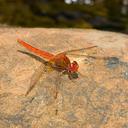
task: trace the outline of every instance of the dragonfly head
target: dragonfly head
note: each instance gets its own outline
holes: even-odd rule
[[[78,74],[77,73],[79,66],[77,62],[75,61],[73,61],[70,65],[69,63],[68,70],[67,68],[69,75],[70,80],[71,79],[74,78],[78,78]]]
[[[77,72],[79,67],[78,63],[75,61],[74,61],[69,65],[68,70],[70,72]]]

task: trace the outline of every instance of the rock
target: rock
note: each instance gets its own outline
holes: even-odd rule
[[[128,36],[124,34],[118,33],[101,31],[90,29],[55,29],[33,28],[1,28],[0,31],[1,35],[0,36],[0,91],[0,128],[7,128],[9,127],[14,128],[124,128],[128,126],[128,52]],[[79,74],[79,78],[71,80],[65,75],[61,75],[56,71],[50,71],[44,64],[45,69],[42,75],[28,96],[24,96],[29,87],[30,82],[32,79],[34,72],[44,60],[34,55],[17,43],[17,38],[19,38],[40,49],[56,54],[65,51],[74,49],[85,48],[91,45],[97,45],[97,47],[93,49],[87,50],[87,53],[96,57],[89,58],[82,56],[69,56],[80,64]]]

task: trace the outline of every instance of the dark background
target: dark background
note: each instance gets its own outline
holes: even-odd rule
[[[65,28],[95,28],[105,30],[116,31],[126,33],[128,33],[128,0],[0,0],[0,25],[1,27],[8,26],[13,26],[18,27],[16,26],[27,27],[46,27]]]

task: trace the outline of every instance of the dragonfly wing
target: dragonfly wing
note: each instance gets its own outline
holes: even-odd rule
[[[45,73],[45,65],[43,64],[41,64],[36,70],[31,79],[29,88],[26,93],[25,95],[26,97],[35,86],[38,81],[43,73]]]
[[[89,46],[89,47],[78,49],[66,51],[65,50],[64,54],[69,55],[79,55],[77,56],[81,55],[79,56],[84,55],[88,55],[90,51],[95,51],[97,48],[97,46]]]
[[[90,46],[85,48],[78,49],[66,51],[63,53],[67,55],[75,56],[80,57],[78,56],[83,57],[81,56],[86,57],[90,57],[94,58],[97,54],[104,52],[103,49],[102,49],[99,47],[95,45],[94,46]]]
[[[91,58],[94,59],[108,59],[108,57],[105,57],[104,54],[104,50],[101,48],[97,46],[88,46],[90,47],[73,50],[70,50],[63,53],[65,54],[71,58],[75,58],[73,57],[77,58],[78,60],[79,61],[85,59],[83,60],[87,59],[87,60]],[[74,60],[78,61],[76,59]]]

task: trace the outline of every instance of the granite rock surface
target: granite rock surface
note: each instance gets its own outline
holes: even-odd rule
[[[56,29],[34,28],[1,28],[0,31],[0,128],[128,128],[128,35],[119,33],[100,31],[92,29]],[[71,60],[75,60],[78,61],[80,67],[79,72],[79,78],[77,79],[70,80],[67,75],[63,75],[54,70],[49,70],[45,64],[43,59],[34,55],[16,42],[18,38],[28,42],[31,45],[54,54],[69,50],[76,49],[85,48],[91,45],[96,45],[97,47],[86,51],[88,54],[96,57],[88,57],[75,55],[71,56]],[[42,75],[28,96],[24,96],[27,91],[33,78],[37,74],[35,73],[39,66],[41,71],[43,69]],[[84,52],[80,53],[84,55]],[[41,63],[43,67],[40,67]],[[58,97],[55,97],[56,93]]]

